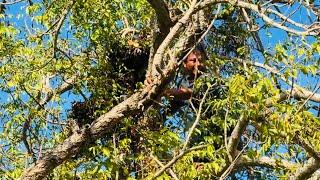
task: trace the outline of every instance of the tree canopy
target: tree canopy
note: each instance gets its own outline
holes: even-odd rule
[[[320,47],[320,2],[316,0],[268,0],[112,0],[1,0],[0,6],[0,176],[6,179],[204,179],[250,179],[297,179],[320,178],[320,73],[319,69]],[[192,83],[192,94],[189,100],[175,101],[174,97],[163,96],[166,90],[179,87],[178,82],[184,76],[182,62],[196,49],[202,49],[206,69],[198,74]]]

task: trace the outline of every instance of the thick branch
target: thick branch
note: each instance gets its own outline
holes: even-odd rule
[[[148,1],[154,10],[155,10],[159,24],[159,26],[161,33],[168,34],[170,30],[170,28],[173,24],[173,23],[170,17],[169,11],[167,5],[164,1],[160,0],[148,0]]]
[[[238,121],[236,126],[232,132],[232,133],[229,139],[227,146],[227,150],[230,154],[232,156],[232,160],[236,155],[237,147],[240,141],[241,136],[245,130],[248,123],[249,122],[246,117],[243,117]]]
[[[96,120],[92,123],[91,127],[82,129],[80,133],[76,132],[60,144],[53,149],[47,152],[42,158],[37,161],[36,165],[26,170],[23,175],[21,179],[42,179],[46,177],[49,172],[69,158],[75,155],[79,152],[82,147],[86,147],[87,144],[101,137],[110,129],[116,124],[120,122],[123,118],[127,116],[132,115],[138,112],[150,105],[152,99],[155,93],[156,95],[166,82],[165,79],[163,81],[158,83],[160,85],[151,87],[147,87],[141,91],[136,93],[129,98],[124,101],[113,108],[107,113],[103,115]],[[167,77],[175,71],[172,69],[168,72]]]
[[[320,153],[316,151],[312,145],[311,145],[298,134],[294,137],[294,140],[303,147],[308,154],[320,163]]]
[[[303,88],[296,85],[295,84],[291,91],[290,89],[286,91],[282,94],[281,95],[279,101],[281,101],[286,99],[291,96],[296,99],[308,99],[314,102],[320,102],[320,94],[312,92],[308,90]]]
[[[314,173],[313,174],[308,180],[319,180],[320,178],[320,171],[318,170]]]
[[[193,0],[189,8],[181,19],[172,27],[170,32],[167,36],[163,41],[156,52],[154,58],[152,65],[151,72],[151,76],[154,77],[161,75],[161,71],[162,67],[160,67],[164,64],[167,64],[168,62],[164,60],[164,57],[165,51],[174,38],[178,35],[182,28],[189,22],[191,15],[195,13],[200,11],[200,10],[205,7],[200,8],[198,7],[197,0]],[[218,4],[223,2],[227,2],[229,1],[215,0],[210,4]],[[180,46],[181,48],[181,42],[177,43],[179,48]],[[197,26],[192,26],[195,27]],[[179,53],[174,53],[177,54]]]
[[[273,14],[274,12],[275,11],[264,9],[266,8],[261,7],[258,5],[238,0],[231,0],[227,1],[220,1],[221,3],[224,2],[229,3],[235,6],[247,9],[254,11],[257,15],[261,17],[265,23],[269,24],[275,27],[283,30],[290,33],[301,36],[312,35],[310,36],[315,36],[319,34],[318,29],[319,31],[320,27],[318,26],[307,29],[304,31],[295,30],[295,29],[282,25],[282,23],[277,22],[272,19],[265,14],[272,12]],[[217,0],[205,0],[196,7],[196,10],[201,9],[211,4],[216,3],[217,3]],[[290,23],[295,25],[302,26],[304,26],[302,24],[298,24],[293,21],[290,20]],[[279,14],[276,15],[280,15],[280,18],[285,18]]]
[[[67,159],[78,153],[80,149],[88,140],[89,139],[85,131],[82,131],[82,132],[78,134],[74,134],[64,141],[63,143],[52,150],[45,153],[41,159],[36,162],[36,165],[26,170],[23,175],[21,179],[44,179],[50,171]]]
[[[298,168],[294,175],[290,176],[290,180],[304,180],[312,176],[312,174],[320,168],[320,165],[319,161],[315,160],[314,158],[310,158],[306,164],[301,168]]]
[[[165,51],[174,38],[174,36],[175,38],[183,26],[187,23],[190,18],[190,17],[194,12],[194,8],[196,4],[197,0],[193,0],[190,7],[183,17],[173,26],[170,32],[160,45],[156,52],[154,57],[152,66],[151,71],[152,69],[151,73],[152,77],[156,77],[160,74],[158,73],[162,74],[162,72],[158,72],[161,68],[162,63],[163,65],[163,60]]]
[[[32,167],[25,171],[21,179],[41,179],[45,178],[48,173],[61,163],[79,152],[81,148],[85,146],[87,142],[93,141],[104,134],[111,126],[121,120],[125,115],[129,115],[131,111],[138,110],[138,103],[140,99],[146,93],[140,92],[134,95],[123,102],[116,106],[110,111],[96,120],[90,129],[82,129],[81,133],[76,132],[73,134],[62,143],[46,153],[43,158],[38,160],[35,166]]]
[[[249,156],[242,156],[237,162],[235,168],[236,169],[252,166],[261,166],[273,168],[279,168],[279,167],[287,169],[291,169],[297,167],[298,165],[294,163],[287,161],[279,159],[275,159],[268,157],[262,157],[253,159],[248,157]]]

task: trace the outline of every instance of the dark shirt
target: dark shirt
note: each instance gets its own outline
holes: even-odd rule
[[[190,75],[183,70],[180,70],[182,71],[178,73],[177,77],[176,77],[173,85],[172,86],[173,89],[178,89],[183,87],[186,88],[191,88],[191,89],[193,88],[194,80]]]

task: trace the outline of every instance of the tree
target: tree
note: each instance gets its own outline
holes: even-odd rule
[[[234,0],[146,0],[111,0],[89,0],[19,1],[4,1],[0,2],[1,112],[1,147],[0,176],[10,179],[41,179],[45,178],[68,179],[76,178],[119,179],[129,178],[133,179],[156,178],[175,179],[254,178],[280,178],[303,179],[319,177],[320,161],[319,130],[319,61],[320,47],[319,36],[320,28],[319,1],[256,1]],[[198,46],[203,47],[207,56],[206,69],[193,83],[193,95],[189,101],[178,104],[169,98],[162,97],[165,90],[175,86],[184,58]],[[144,83],[145,77],[152,77],[152,83]]]

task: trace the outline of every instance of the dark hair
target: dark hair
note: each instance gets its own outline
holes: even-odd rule
[[[199,56],[202,58],[199,58],[203,61],[207,59],[207,57],[205,51],[200,50],[200,49],[197,48],[195,49],[190,53],[189,54],[184,60],[184,62],[186,62],[188,58],[191,54],[196,54],[194,55]]]

